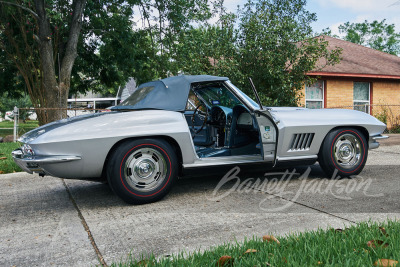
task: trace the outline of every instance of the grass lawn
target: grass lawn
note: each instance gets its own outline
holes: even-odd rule
[[[29,131],[38,127],[38,121],[27,121],[24,123],[20,121],[19,125],[18,126],[18,135],[20,136]],[[0,137],[4,137],[8,135],[13,135],[13,131],[14,123],[13,121],[2,121],[4,122],[0,122]]]
[[[11,152],[17,148],[20,147],[20,143],[0,143],[0,174],[16,172],[22,171],[14,162],[12,159]],[[13,121],[4,121],[0,123],[0,137],[4,137],[8,135],[13,135],[13,131],[14,123]],[[20,122],[19,126],[19,130],[18,132],[19,136],[29,131],[38,127],[38,121],[27,121],[24,123]]]
[[[385,265],[385,260],[400,261],[400,221],[389,221],[385,223],[363,223],[344,229],[332,229],[307,232],[276,238],[280,243],[270,240],[263,241],[262,237],[257,237],[242,243],[225,244],[206,251],[187,255],[183,253],[166,258],[157,259],[153,257],[145,259],[131,259],[125,262],[112,264],[112,266],[252,266],[375,266],[397,266],[395,265]]]
[[[17,148],[20,147],[20,143],[0,143],[0,174],[10,173],[22,171],[14,162],[11,155],[11,152]]]

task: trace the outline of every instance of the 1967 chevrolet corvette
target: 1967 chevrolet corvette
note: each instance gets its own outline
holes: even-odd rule
[[[13,152],[14,161],[26,172],[65,178],[80,179],[106,180],[113,191],[127,203],[149,203],[160,199],[168,193],[177,177],[188,171],[203,168],[256,164],[262,165],[267,169],[297,164],[313,164],[317,161],[327,175],[352,176],[361,172],[367,160],[368,150],[379,147],[378,139],[387,138],[381,135],[386,125],[371,116],[360,111],[326,109],[312,110],[304,108],[269,108],[261,106],[256,93],[257,103],[232,84],[226,77],[203,76],[177,76],[143,84],[128,98],[109,112],[74,117],[50,123],[28,132],[19,139],[23,146]]]

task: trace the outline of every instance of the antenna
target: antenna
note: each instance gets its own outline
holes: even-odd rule
[[[260,110],[263,110],[263,107],[258,94],[253,82],[251,77],[249,77],[249,80],[254,93],[256,97],[256,99],[260,107]]]

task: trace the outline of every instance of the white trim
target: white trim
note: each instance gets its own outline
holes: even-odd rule
[[[357,82],[353,81],[353,106],[357,105],[355,103],[355,102],[364,103],[366,103],[368,106],[368,112],[366,113],[370,114],[371,112],[371,105],[370,107],[371,99],[371,82]],[[354,100],[354,84],[356,83],[368,83],[368,101],[364,100]]]
[[[321,108],[324,108],[325,104],[324,102],[325,96],[324,97],[325,89],[325,80],[317,80],[317,82],[320,81],[322,81],[322,99],[308,99],[306,98],[307,94],[306,89],[307,91],[307,84],[305,87],[305,107],[307,107],[307,101],[316,102],[321,102]]]
[[[68,102],[90,102],[97,101],[95,102],[102,101],[115,101],[120,99],[118,98],[113,97],[111,98],[86,98],[68,99]]]
[[[316,155],[308,155],[306,156],[295,156],[283,157],[279,157],[278,155],[277,160],[278,161],[286,161],[299,160],[316,159],[319,157]]]

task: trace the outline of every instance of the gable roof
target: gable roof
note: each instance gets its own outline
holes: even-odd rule
[[[347,77],[362,77],[371,78],[394,79],[400,79],[400,57],[383,52],[357,44],[328,36],[320,36],[329,42],[328,50],[332,50],[338,47],[342,48],[341,62],[332,66],[326,66],[321,69],[320,68],[325,62],[324,58],[317,63],[317,70],[306,73],[309,75]]]

